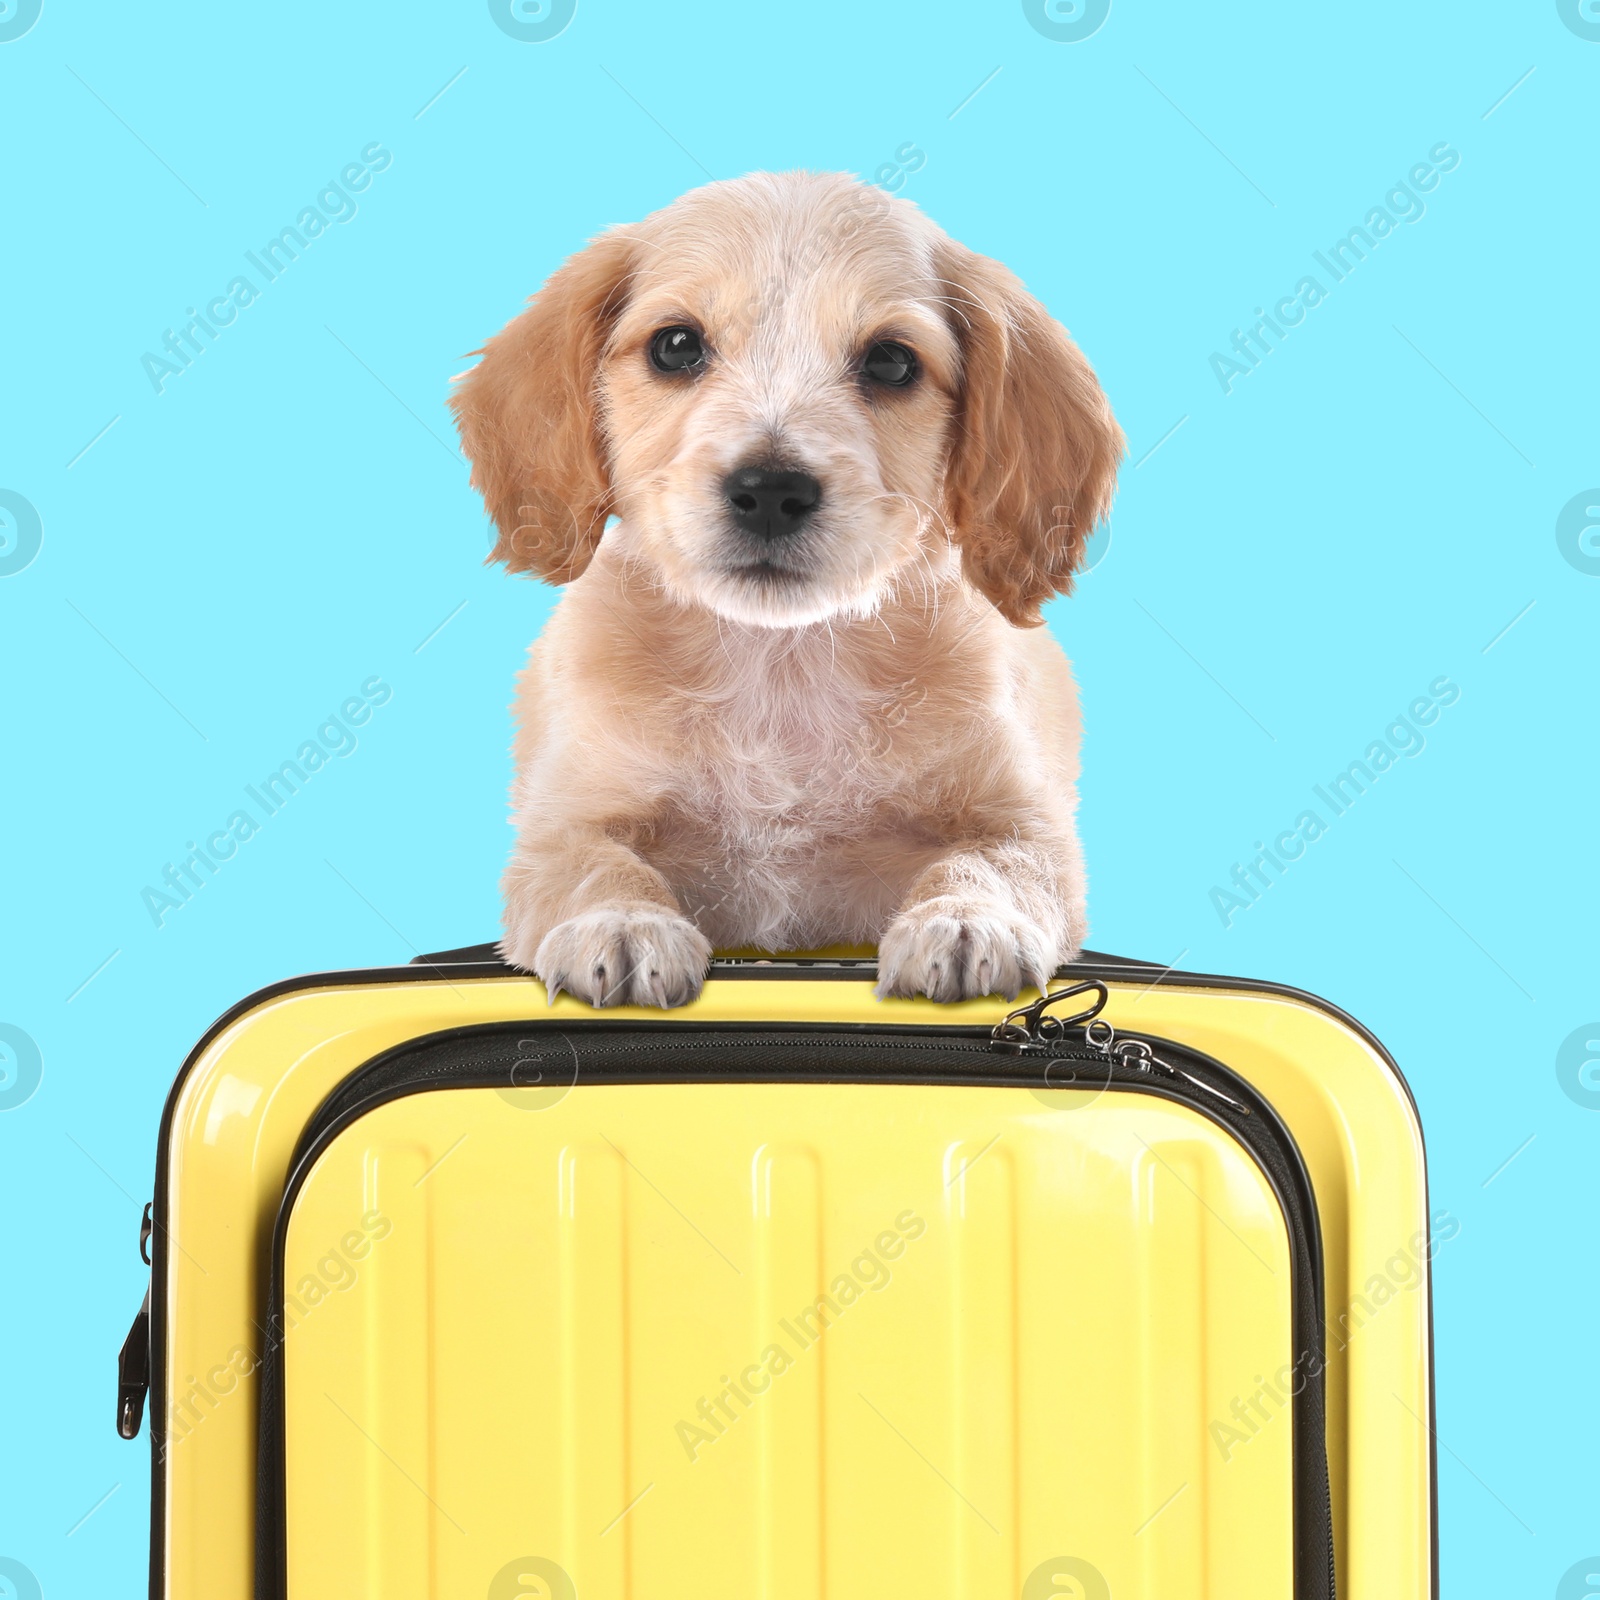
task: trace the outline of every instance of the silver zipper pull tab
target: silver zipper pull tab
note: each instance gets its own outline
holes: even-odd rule
[[[1155,1055],[1148,1043],[1141,1039],[1125,1038],[1116,1043],[1114,1052],[1118,1060],[1129,1069],[1143,1073],[1160,1072],[1166,1075],[1175,1075],[1175,1069]]]
[[[1000,1053],[1014,1055],[1045,1053],[1064,1042],[1066,1031],[1081,1024],[1091,1024],[1110,999],[1107,987],[1096,979],[1046,993],[1033,1003],[1010,1012],[991,1032],[991,1048]],[[1062,1017],[1051,1014],[1050,1007],[1085,993],[1096,997],[1082,1009],[1069,1016]]]
[[[1147,1041],[1131,1037],[1118,1039],[1112,1026],[1101,1018],[1090,1022],[1085,1033],[1086,1041],[1109,1060],[1114,1060],[1129,1070],[1179,1079],[1205,1094],[1221,1101],[1243,1116],[1251,1115],[1248,1106],[1213,1085],[1157,1056]]]
[[[1241,1115],[1250,1116],[1249,1108],[1226,1092],[1159,1057],[1144,1039],[1119,1036],[1110,1022],[1099,1015],[1110,998],[1105,984],[1093,980],[1042,995],[1039,1000],[1010,1012],[991,1032],[991,1050],[1013,1056],[1049,1054],[1070,1043],[1065,1037],[1067,1030],[1082,1025],[1082,1044],[1102,1058],[1137,1073],[1182,1080],[1195,1089],[1226,1104]],[[1094,1000],[1069,1016],[1055,1016],[1050,1008],[1082,994],[1094,994]]]
[[[1225,1103],[1242,1116],[1251,1115],[1249,1107],[1220,1089],[1179,1068],[1167,1066],[1167,1070],[1202,1092]]]
[[[1117,1038],[1114,1027],[1102,1017],[1090,1020],[1085,1029],[1085,1044],[1111,1060]]]
[[[1100,1020],[1091,1024],[1085,1035],[1089,1043],[1109,1060],[1115,1061],[1126,1069],[1144,1074],[1157,1072],[1167,1076],[1177,1076],[1177,1070],[1156,1056],[1148,1043],[1141,1039],[1130,1037],[1119,1039],[1109,1023]]]

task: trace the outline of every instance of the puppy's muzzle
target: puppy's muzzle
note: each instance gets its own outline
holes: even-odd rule
[[[787,539],[800,531],[821,500],[820,482],[806,473],[748,464],[733,471],[723,481],[723,490],[733,525],[754,542],[762,545]]]

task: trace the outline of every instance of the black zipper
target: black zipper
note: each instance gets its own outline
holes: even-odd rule
[[[1307,1381],[1293,1398],[1294,1600],[1336,1600],[1333,1537],[1326,1449],[1322,1243],[1311,1181],[1293,1138],[1265,1097],[1222,1064],[1174,1042],[1142,1034],[1115,1034],[1096,1014],[1107,998],[1104,984],[1093,981],[1045,997],[992,1029],[864,1024],[769,1026],[591,1021],[496,1023],[454,1029],[410,1041],[375,1058],[341,1082],[309,1121],[294,1154],[275,1230],[261,1376],[257,1495],[256,1600],[284,1600],[286,1593],[282,1386],[283,1258],[288,1225],[299,1190],[319,1156],[342,1131],[383,1104],[413,1094],[450,1088],[530,1087],[528,1044],[565,1041],[549,1058],[562,1064],[557,1083],[829,1082],[1090,1089],[1149,1094],[1183,1104],[1223,1127],[1244,1147],[1267,1177],[1283,1214],[1290,1244],[1292,1357]],[[1062,1020],[1052,1008],[1079,995],[1087,997],[1077,1014]]]

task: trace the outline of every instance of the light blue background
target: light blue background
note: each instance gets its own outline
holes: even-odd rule
[[[667,6],[587,0],[558,38],[520,43],[484,7],[84,8],[47,0],[34,27],[0,47],[0,140],[5,156],[0,485],[38,509],[44,542],[32,563],[0,580],[5,717],[0,1021],[37,1043],[43,1083],[1,1116],[0,1553],[32,1570],[48,1599],[138,1591],[145,1561],[148,1450],[113,1437],[113,1358],[144,1287],[134,1242],[165,1088],[194,1038],[237,997],[294,971],[394,961],[496,932],[512,677],[553,593],[481,565],[488,534],[442,408],[447,381],[563,257],[605,224],[636,218],[711,176],[804,165],[874,174],[909,142],[927,157],[901,189],[965,243],[1007,261],[1072,329],[1096,365],[1131,440],[1108,554],[1050,621],[1076,662],[1087,710],[1083,819],[1096,947],[1309,986],[1355,1012],[1393,1048],[1421,1101],[1436,1203],[1461,1223],[1435,1263],[1444,1592],[1548,1596],[1600,1542],[1594,1228],[1600,1085],[1557,1082],[1561,1041],[1596,1018],[1596,544],[1557,546],[1561,508],[1600,481],[1596,407],[1595,25],[1555,5],[1377,8],[1117,4],[1092,38],[1052,41],[1020,6]],[[158,396],[140,360],[374,140],[394,156],[358,205]],[[139,895],[376,673],[394,692],[338,758],[158,930]],[[1228,395],[1208,363],[1442,140],[1462,157],[1425,205]],[[1442,674],[1461,697],[1273,888],[1224,926],[1209,896]]]

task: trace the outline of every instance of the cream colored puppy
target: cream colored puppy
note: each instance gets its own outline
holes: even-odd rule
[[[506,959],[594,1004],[678,1005],[698,994],[713,946],[777,950],[877,942],[881,993],[950,1000],[1044,984],[1086,935],[1084,873],[1074,822],[1080,724],[1068,661],[1040,624],[1040,601],[1068,590],[1089,533],[1108,508],[1124,438],[1083,354],[1007,269],[952,242],[912,205],[841,175],[787,172],[706,185],[638,224],[611,229],[557,270],[521,315],[490,341],[452,398],[474,479],[500,532],[492,558],[567,587],[520,680],[513,807],[518,839],[504,880]]]

